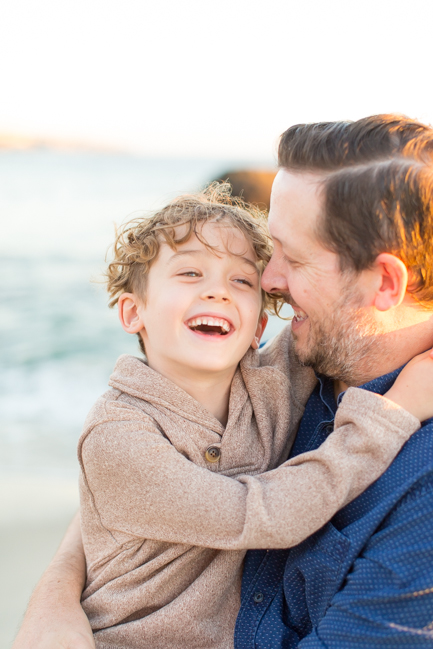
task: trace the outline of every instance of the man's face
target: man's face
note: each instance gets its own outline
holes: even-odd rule
[[[377,347],[377,326],[368,310],[363,307],[364,298],[361,278],[349,272],[341,273],[337,255],[323,247],[316,234],[322,208],[321,183],[323,176],[304,173],[292,173],[281,169],[275,179],[272,192],[269,225],[274,244],[274,253],[263,275],[262,286],[266,291],[282,293],[295,312],[292,324],[296,352],[302,363],[313,367],[316,371],[352,384],[362,381],[362,360]]]

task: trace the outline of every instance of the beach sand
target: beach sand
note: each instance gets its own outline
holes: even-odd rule
[[[22,475],[0,476],[0,571],[2,587],[0,601],[0,649],[10,649],[19,627],[30,596],[36,584],[55,552],[70,521],[78,507],[78,495],[77,480],[73,478],[65,478]]]

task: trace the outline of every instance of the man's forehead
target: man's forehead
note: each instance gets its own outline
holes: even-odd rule
[[[283,169],[278,172],[273,185],[269,218],[269,225],[272,236],[281,243],[292,241],[294,245],[297,239],[314,239],[318,220],[321,214],[323,201],[321,193],[321,187],[323,179],[323,175],[308,173],[294,173]]]

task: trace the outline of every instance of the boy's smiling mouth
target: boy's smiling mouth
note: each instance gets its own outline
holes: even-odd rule
[[[189,329],[197,333],[215,337],[216,336],[226,336],[234,330],[233,325],[226,319],[221,317],[205,315],[193,317],[185,323]]]

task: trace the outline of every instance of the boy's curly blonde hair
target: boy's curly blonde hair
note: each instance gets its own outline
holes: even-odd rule
[[[145,300],[147,280],[150,267],[157,258],[162,242],[174,249],[194,235],[212,252],[214,248],[203,238],[202,227],[207,222],[226,224],[239,230],[251,244],[256,256],[260,273],[264,269],[272,254],[272,245],[267,226],[267,215],[256,207],[246,203],[239,198],[232,197],[230,184],[214,182],[202,191],[195,194],[181,195],[153,215],[147,218],[140,217],[127,222],[116,233],[116,237],[113,247],[113,260],[109,263],[106,273],[107,288],[110,298],[109,307],[115,306],[120,295],[125,292],[135,293]],[[280,297],[262,292],[262,312],[266,311],[278,314],[283,303]],[[140,348],[144,351],[144,347],[140,336]]]

